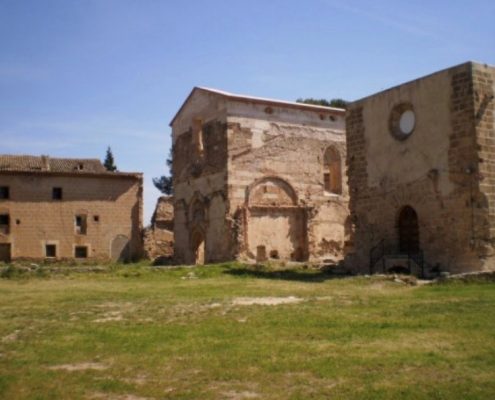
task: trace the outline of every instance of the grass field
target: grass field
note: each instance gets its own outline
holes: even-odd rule
[[[495,399],[495,284],[478,282],[411,286],[377,277],[333,278],[321,272],[308,270],[276,271],[234,264],[192,268],[165,269],[142,266],[115,266],[100,272],[86,272],[17,274],[9,269],[0,280],[0,399],[107,399],[120,400],[167,399]]]

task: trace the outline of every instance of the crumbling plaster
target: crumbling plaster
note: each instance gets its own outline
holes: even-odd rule
[[[425,273],[441,270],[461,272],[492,268],[493,238],[489,228],[492,224],[488,216],[493,208],[489,208],[491,194],[489,186],[483,189],[486,181],[482,172],[492,157],[492,142],[481,138],[476,119],[477,109],[476,99],[481,98],[479,85],[484,85],[484,92],[493,90],[493,68],[480,74],[475,71],[486,67],[471,63],[466,63],[390,89],[350,104],[347,116],[347,165],[351,195],[350,209],[353,228],[351,241],[355,247],[347,256],[347,264],[358,272],[377,272],[377,265],[373,265],[371,254],[383,243],[386,254],[397,254],[400,240],[398,218],[401,208],[411,206],[417,212],[420,251],[424,260]],[[399,140],[391,134],[388,124],[393,108],[402,103],[411,104],[416,116],[416,125],[410,137]],[[486,136],[493,137],[493,105],[481,117],[485,120]]]
[[[282,259],[342,258],[345,236],[343,225],[348,215],[347,207],[348,193],[342,168],[342,194],[326,194],[323,187],[323,155],[328,146],[333,145],[340,154],[342,163],[345,159],[344,110],[260,101],[247,98],[232,99],[202,90],[195,90],[191,95],[172,122],[174,142],[174,155],[188,162],[174,164],[174,174],[176,226],[176,256],[179,262],[195,262],[191,232],[200,230],[205,236],[205,262],[245,258],[255,259],[256,248],[264,242],[268,253]],[[271,204],[251,206],[249,202],[249,187],[270,178],[274,188],[280,181],[294,192],[293,204],[288,208],[273,190]],[[193,139],[192,120],[202,119],[204,143],[215,140],[216,145],[206,150],[202,158],[194,160],[185,156]],[[201,197],[205,207],[205,221],[197,227],[187,211],[195,195]]]

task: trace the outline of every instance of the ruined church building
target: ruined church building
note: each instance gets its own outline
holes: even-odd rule
[[[494,251],[495,237],[495,142],[494,117],[495,67],[468,62],[395,87],[351,103],[348,110],[243,96],[206,88],[194,88],[172,121],[174,189],[174,212],[175,258],[178,263],[206,263],[240,259],[262,261],[269,259],[340,262],[355,273],[372,273],[399,270],[426,276],[442,271],[455,272],[495,269]]]
[[[342,255],[345,235],[344,228],[348,212],[348,192],[344,177],[345,143],[345,111],[340,109],[242,96],[205,88],[194,88],[172,121],[175,220],[174,225],[176,261],[186,263],[208,263],[242,258],[263,261],[268,258],[301,261],[325,258],[338,259]]]

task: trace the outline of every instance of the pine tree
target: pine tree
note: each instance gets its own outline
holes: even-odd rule
[[[173,172],[172,170],[173,162],[173,148],[170,148],[169,156],[166,161],[168,167],[170,172],[170,176],[165,176],[165,175],[152,179],[155,187],[161,192],[166,195],[173,195],[173,180],[172,176]]]
[[[348,105],[348,101],[339,98],[335,98],[330,100],[323,99],[307,98],[298,98],[295,102],[302,103],[316,105],[320,105],[328,107],[333,107],[346,109]]]
[[[117,170],[117,167],[114,162],[114,158],[110,147],[108,147],[106,152],[106,156],[103,164],[107,171],[113,172]]]

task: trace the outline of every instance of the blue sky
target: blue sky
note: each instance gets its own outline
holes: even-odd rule
[[[170,129],[167,125],[193,86],[208,86],[238,93],[289,100],[305,97],[357,99],[386,88],[468,60],[495,64],[495,0],[366,1],[300,0],[192,0],[188,1],[120,0],[0,0],[0,153],[103,158],[107,146],[111,145],[119,169],[125,171],[142,171],[145,175],[145,217],[147,223],[159,192],[152,187],[151,178],[166,173],[165,161],[170,145]]]

